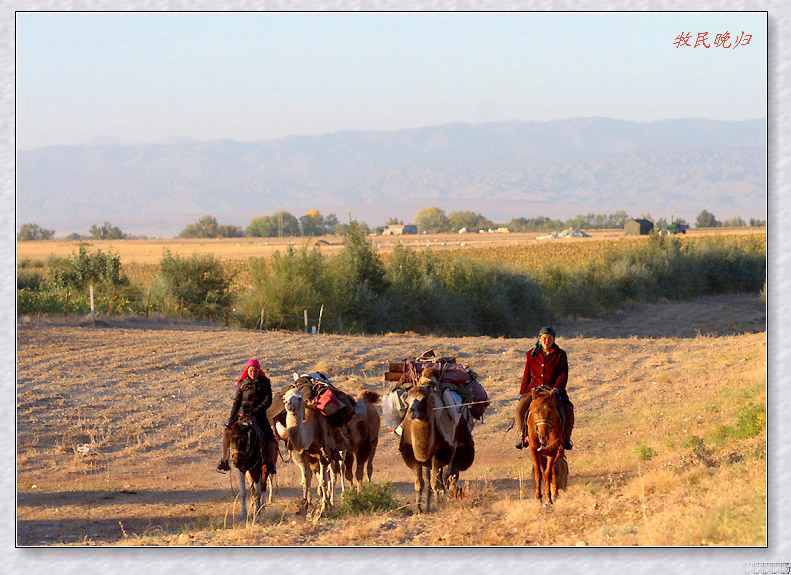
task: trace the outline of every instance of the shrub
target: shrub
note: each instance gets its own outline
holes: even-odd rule
[[[35,269],[23,268],[17,270],[17,289],[25,289],[38,291],[42,285],[44,278],[42,272]]]
[[[270,259],[260,258],[249,259],[251,287],[239,302],[239,307],[249,318],[258,317],[263,307],[268,317],[274,317],[278,322],[283,319],[282,327],[295,330],[303,327],[302,311],[307,309],[311,317],[316,317],[320,306],[324,303],[329,303],[327,271],[327,263],[317,248],[309,250],[307,243],[298,251],[289,246],[285,253],[276,252]]]
[[[341,495],[340,510],[342,515],[357,515],[391,511],[401,506],[394,496],[394,487],[393,483],[389,481],[381,484],[363,483],[359,490],[353,489],[346,491]]]
[[[56,258],[51,263],[51,281],[53,286],[57,288],[74,288],[79,289],[84,288],[91,284],[96,284],[106,286],[122,286],[128,284],[128,279],[122,274],[120,256],[110,251],[106,254],[99,250],[94,253],[90,253],[87,246],[82,244],[77,253],[73,253],[66,259]]]
[[[757,435],[766,428],[766,409],[764,405],[747,404],[739,409],[735,415],[735,421],[733,425],[723,425],[717,428],[713,435],[714,440],[721,443],[731,440],[739,440],[751,438]]]
[[[643,442],[641,442],[635,446],[634,452],[636,456],[639,461],[645,461],[650,459],[656,455],[655,450]]]
[[[188,313],[198,317],[219,318],[231,303],[232,296],[229,290],[231,278],[227,277],[220,262],[211,254],[183,257],[173,254],[166,249],[160,261],[159,271],[152,287],[152,295],[162,303],[164,309],[172,311],[178,310],[182,301]]]

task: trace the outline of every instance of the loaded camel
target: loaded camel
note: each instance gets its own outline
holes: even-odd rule
[[[292,457],[302,472],[302,481],[303,501],[310,505],[310,487],[312,477],[315,471],[319,482],[318,491],[321,501],[320,515],[330,506],[334,505],[334,490],[335,474],[339,468],[340,456],[328,422],[315,408],[306,406],[304,390],[292,387],[285,394],[284,401],[286,412],[286,420],[285,427],[287,439],[287,445]]]
[[[455,394],[445,393],[445,402],[438,388],[435,368],[430,368],[423,371],[417,384],[411,388],[406,397],[407,411],[402,424],[402,433],[399,447],[403,460],[415,475],[415,493],[418,512],[422,512],[422,493],[426,489],[426,511],[430,511],[432,493],[439,495],[440,490],[446,486],[443,482],[443,472],[447,466],[444,476],[458,478],[458,471],[466,469],[470,466],[474,457],[474,448],[471,435],[467,441],[463,431],[468,431],[466,422],[460,417],[459,399]],[[453,466],[457,450],[457,438],[464,440],[464,451],[461,455],[459,465]]]

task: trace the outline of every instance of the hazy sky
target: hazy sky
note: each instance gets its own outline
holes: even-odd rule
[[[147,143],[172,135],[209,139],[257,140],[351,129],[389,130],[455,122],[476,123],[505,120],[546,120],[595,115],[637,121],[696,117],[727,120],[759,119],[767,115],[767,14],[759,12],[633,13],[17,13],[16,24],[16,128],[18,148],[77,143],[103,135]],[[730,32],[730,49],[714,46],[715,35]],[[690,47],[675,47],[674,40],[682,33],[691,33]],[[706,32],[710,48],[694,47],[698,33]],[[742,33],[753,35],[748,45],[732,46]]]

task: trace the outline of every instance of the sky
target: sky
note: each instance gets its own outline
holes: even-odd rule
[[[691,117],[724,120],[758,119],[767,116],[767,16],[765,12],[473,13],[183,13],[18,12],[16,18],[16,149],[85,142],[103,136],[131,142],[152,142],[174,136],[203,139],[264,140],[291,135],[312,135],[347,130],[393,130],[459,122],[474,123],[514,120],[536,121],[593,116],[644,122]],[[731,48],[715,47],[715,36],[728,32]],[[673,44],[680,34],[691,34],[688,47]],[[733,45],[741,34],[752,35],[748,44]],[[694,43],[705,32],[708,48]]]

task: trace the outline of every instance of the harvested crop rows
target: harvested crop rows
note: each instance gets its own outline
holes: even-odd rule
[[[616,320],[558,325],[559,343],[568,352],[570,364],[569,392],[578,412],[573,451],[569,452],[570,484],[554,506],[545,509],[533,499],[532,471],[525,453],[514,450],[515,432],[507,432],[529,339],[447,338],[404,335],[344,336],[251,331],[129,318],[95,327],[53,320],[18,324],[17,435],[17,544],[25,545],[763,545],[766,541],[766,431],[737,435],[739,418],[766,405],[765,306],[758,296],[718,296],[689,302],[638,307]],[[432,347],[475,367],[493,402],[482,424],[475,426],[476,462],[462,476],[465,498],[443,501],[438,512],[414,514],[412,477],[398,455],[396,437],[382,429],[374,467],[374,482],[392,481],[400,509],[355,517],[336,513],[313,523],[298,508],[299,477],[294,465],[281,463],[277,496],[257,525],[235,525],[233,479],[213,471],[220,451],[220,431],[230,406],[235,378],[248,357],[257,356],[276,387],[289,382],[292,371],[325,371],[344,391],[388,390],[382,378],[389,361],[418,354]]]

